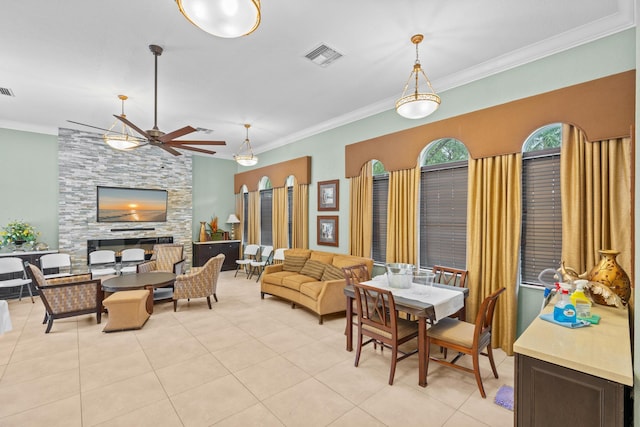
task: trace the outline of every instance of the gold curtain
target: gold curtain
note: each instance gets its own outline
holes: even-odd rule
[[[372,205],[373,184],[372,173],[372,162],[368,161],[363,167],[359,176],[350,178],[350,254],[362,257],[371,257],[372,234],[373,230]]]
[[[515,340],[517,315],[517,294],[516,289],[520,242],[521,220],[521,179],[522,157],[521,153],[517,153],[495,157],[469,160],[467,266],[469,273],[468,281],[470,290],[467,302],[467,319],[474,319],[483,299],[499,288],[506,287],[506,291],[500,298],[495,310],[492,338],[493,347],[500,347],[509,355],[513,355],[513,344]]]
[[[244,215],[243,202],[243,192],[235,194],[235,211],[236,215],[241,222],[238,224],[230,224],[230,227],[235,227],[235,231],[234,236],[235,239],[243,241],[243,237],[244,229],[243,225],[245,220],[243,216]],[[244,246],[240,245],[240,257],[243,257],[243,247]]]
[[[260,191],[249,192],[248,219],[248,236],[246,236],[245,243],[248,244],[259,244],[261,235],[260,232]]]
[[[562,131],[563,138],[561,152],[562,236],[562,258],[567,266],[574,268],[580,273],[588,270],[600,260],[598,251],[602,249],[613,249],[621,252],[616,259],[620,265],[631,277],[632,269],[632,255],[631,164],[632,160],[631,137],[592,142],[587,141],[585,135],[580,129],[564,123]]]
[[[288,217],[287,194],[287,187],[279,187],[273,189],[272,214],[272,235],[274,248],[281,248],[288,247]]]
[[[389,174],[389,191],[387,207],[388,216],[387,225],[387,236],[386,258],[387,262],[395,262],[417,264],[417,256],[418,230],[417,222],[419,193],[420,166],[412,169],[392,171]]]
[[[307,184],[300,184],[294,183],[293,188],[293,199],[292,238],[292,248],[309,248],[309,243],[308,237],[309,231],[309,210],[308,205],[309,193]]]

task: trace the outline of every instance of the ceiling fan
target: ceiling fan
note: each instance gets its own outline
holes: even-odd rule
[[[191,145],[226,145],[226,141],[188,140],[177,140],[175,139],[198,130],[190,126],[186,126],[168,133],[161,132],[157,125],[157,89],[158,57],[163,53],[163,48],[154,44],[148,46],[155,58],[155,75],[154,98],[154,125],[152,129],[145,131],[127,119],[124,114],[113,116],[128,126],[146,139],[148,144],[159,147],[176,156],[182,155],[176,148],[209,154],[215,154],[215,151],[211,151],[206,149],[195,147]],[[70,122],[103,130],[107,130],[94,126],[86,125],[78,122],[68,121]]]

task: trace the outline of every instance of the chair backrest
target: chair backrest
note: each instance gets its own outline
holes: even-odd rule
[[[482,303],[477,314],[475,322],[474,343],[477,343],[481,336],[491,332],[492,322],[495,308],[498,298],[506,289],[504,286],[485,298]]]
[[[466,270],[458,269],[450,267],[435,265],[431,271],[435,274],[434,283],[443,284],[465,288],[468,271]]]
[[[274,251],[273,261],[276,262],[283,262],[285,258],[284,251],[289,248],[279,248]]]
[[[130,248],[124,249],[121,253],[121,262],[144,261],[145,259],[145,253],[144,249],[140,248]]]
[[[260,261],[265,261],[263,262],[269,263],[271,257],[273,252],[273,246],[265,246],[262,250],[260,258]]]
[[[183,255],[184,245],[180,243],[165,243],[161,244],[154,244],[153,248],[153,252],[151,258],[149,259],[154,260],[158,259],[157,258],[157,253],[160,248],[165,247],[170,247],[179,248],[180,250],[180,258],[182,259]]]
[[[260,246],[255,244],[250,244],[245,247],[243,252],[245,260],[246,259],[254,259],[258,253],[260,249]]]
[[[22,272],[24,276],[26,273],[24,267],[24,262],[21,258],[13,257],[5,257],[7,258],[2,257],[0,260],[0,274],[6,274]]]
[[[160,246],[156,245],[154,248],[154,254],[156,257],[156,270],[158,271],[173,272],[175,264],[183,259],[183,245]]]
[[[90,265],[97,264],[108,264],[112,263],[115,264],[116,259],[114,251],[110,250],[97,250],[89,254],[89,261]]]
[[[204,268],[210,268],[209,274],[211,278],[211,282],[213,293],[217,292],[216,291],[218,278],[220,274],[222,266],[224,262],[225,258],[225,254],[219,254],[214,257],[210,258],[205,264]]]
[[[63,253],[57,253],[55,254],[46,254],[41,256],[39,261],[41,266],[42,270],[54,268],[71,268],[71,258],[69,254]]]
[[[46,286],[47,284],[46,278],[44,276],[43,272],[36,266],[32,264],[28,264],[31,271],[32,275],[35,280],[35,283],[38,288]]]
[[[371,280],[371,275],[365,264],[360,264],[356,265],[342,268],[346,281],[346,285],[352,285],[360,283],[366,281]]]
[[[359,327],[363,327],[368,336],[374,335],[381,336],[387,340],[385,334],[389,334],[393,340],[397,335],[397,313],[395,309],[395,302],[391,291],[356,283],[353,284],[356,298],[357,312]]]

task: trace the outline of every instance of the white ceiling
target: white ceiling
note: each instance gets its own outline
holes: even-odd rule
[[[0,127],[56,134],[58,127],[92,130],[67,123],[67,119],[108,129],[121,109],[118,93],[130,96],[125,106],[127,118],[144,130],[153,127],[153,98],[154,58],[147,46],[155,43],[165,48],[158,60],[158,125],[165,133],[187,125],[214,130],[189,134],[188,139],[226,139],[227,147],[215,147],[219,157],[230,158],[245,137],[244,123],[251,123],[250,138],[256,154],[357,119],[391,109],[400,95],[416,56],[409,38],[420,32],[426,36],[420,47],[421,62],[434,87],[439,92],[634,26],[634,0],[323,0],[262,0],[262,23],[253,34],[235,40],[213,37],[190,24],[179,12],[174,0],[32,0],[3,2],[0,30],[0,87],[12,89],[16,97],[0,96]],[[323,42],[345,55],[327,67],[320,67],[303,56]]]

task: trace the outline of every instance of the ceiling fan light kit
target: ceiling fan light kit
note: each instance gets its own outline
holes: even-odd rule
[[[246,138],[240,146],[239,153],[234,155],[234,160],[239,164],[243,166],[255,166],[258,162],[258,157],[253,154],[252,148],[249,140],[248,131],[250,127],[250,124],[243,124],[246,129]]]
[[[424,38],[422,34],[418,34],[411,37],[411,42],[415,44],[416,50],[416,59],[411,73],[404,88],[401,98],[397,100],[395,105],[397,113],[405,118],[414,119],[420,119],[426,117],[436,111],[440,105],[441,101],[440,97],[436,94],[429,80],[421,66],[418,53],[418,46]],[[419,76],[423,76],[427,86],[430,91],[426,92],[419,92]],[[407,95],[407,90],[412,81],[414,81],[414,92]]]
[[[235,38],[250,34],[257,29],[261,20],[260,0],[175,0],[182,15],[194,25],[204,31],[215,36],[226,38]]]
[[[128,126],[117,119],[103,136],[103,140],[111,147],[117,150],[128,151],[138,147],[145,142],[139,138],[134,136]],[[129,98],[125,95],[118,95],[118,97],[122,103],[122,108],[121,117],[126,118],[124,111],[124,102]],[[120,133],[116,131],[118,123],[122,125],[122,130]]]

